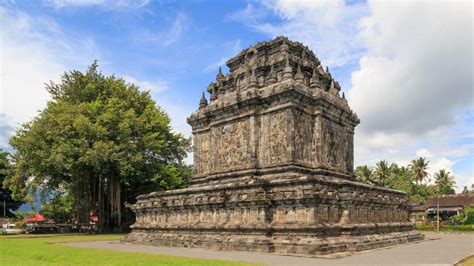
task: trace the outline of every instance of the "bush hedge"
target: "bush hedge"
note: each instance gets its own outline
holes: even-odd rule
[[[468,225],[440,225],[440,231],[447,231],[466,232],[474,232],[474,224],[470,224]],[[429,231],[435,231],[437,230],[437,226],[435,225],[418,225],[414,227],[416,230]]]

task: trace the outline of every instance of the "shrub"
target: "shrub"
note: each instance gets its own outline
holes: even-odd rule
[[[447,231],[466,232],[473,232],[474,230],[474,225],[452,225],[448,226],[446,225],[440,225],[440,231]],[[417,230],[426,231],[436,231],[438,226],[431,224],[429,225],[419,225],[415,226],[416,231]]]
[[[465,224],[470,225],[474,225],[474,206],[470,206],[470,207],[465,209]]]

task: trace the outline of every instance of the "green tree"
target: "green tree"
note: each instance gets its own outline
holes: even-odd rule
[[[0,216],[3,217],[11,217],[9,218],[15,217],[15,211],[21,206],[23,202],[18,200],[13,199],[11,190],[7,188],[5,180],[9,174],[11,167],[10,162],[8,158],[9,154],[1,150],[0,151],[0,205],[2,206],[2,210]]]
[[[53,220],[57,223],[64,223],[71,222],[73,218],[73,210],[72,206],[73,200],[71,194],[58,192],[56,193],[51,193],[52,197],[49,201],[42,204],[40,212],[42,214],[46,217]]]
[[[411,172],[413,181],[417,183],[417,184],[421,184],[424,180],[428,178],[429,175],[427,171],[429,161],[422,157],[419,158],[415,160],[412,160],[408,167]]]
[[[387,161],[383,160],[381,161],[379,161],[376,165],[373,173],[373,177],[376,184],[380,186],[385,186],[387,181],[391,174],[391,170],[389,166],[388,165]]]
[[[439,194],[455,194],[455,190],[454,189],[456,183],[453,176],[452,177],[450,172],[445,170],[446,169],[441,169],[434,175],[435,183]]]
[[[355,171],[356,179],[357,180],[360,182],[368,184],[373,184],[372,176],[373,174],[373,168],[366,165],[362,165],[364,166],[360,166],[356,167]]]
[[[99,230],[106,231],[120,228],[122,221],[124,201],[133,202],[137,195],[153,191],[180,187],[186,184],[186,171],[176,170],[184,167],[183,160],[190,148],[190,139],[172,131],[168,115],[158,107],[147,92],[142,92],[134,85],[114,76],[105,76],[98,71],[98,65],[94,62],[86,73],[71,71],[63,74],[61,82],[57,84],[52,82],[46,87],[52,98],[43,111],[30,122],[22,126],[10,140],[11,145],[17,150],[14,156],[15,166],[15,173],[8,181],[9,186],[18,197],[30,195],[39,189],[52,191],[66,189],[72,198],[75,220],[86,223],[91,212],[99,217]]]
[[[414,193],[414,186],[413,182],[411,178],[410,171],[405,167],[404,166],[400,167],[397,165],[393,163],[390,167],[390,171],[391,173],[389,178],[386,183],[386,186],[390,188],[402,191],[406,193],[411,197]],[[414,199],[418,201],[416,196]]]
[[[389,164],[387,161],[383,160],[377,163],[375,168],[365,165],[356,167],[355,172],[357,181],[365,183],[378,185],[404,192],[409,196],[411,200],[418,202],[426,202],[428,196],[437,194],[437,189],[435,185],[424,184],[420,181],[415,183],[415,178],[413,178],[413,173],[412,169],[414,169],[413,164],[414,166],[418,160],[419,165],[426,165],[422,168],[425,173],[427,161],[418,159],[413,161],[408,167],[400,166],[395,163]],[[420,180],[426,179],[424,178]]]
[[[467,186],[464,186],[463,191],[460,193],[465,194],[467,194],[471,192],[469,191]]]

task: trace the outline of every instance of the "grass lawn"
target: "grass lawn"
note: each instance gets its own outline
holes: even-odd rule
[[[474,255],[472,255],[467,258],[463,259],[463,260],[456,264],[456,266],[470,266],[474,265]]]
[[[250,265],[249,263],[199,259],[182,257],[169,256],[154,254],[123,252],[89,248],[71,247],[53,243],[64,242],[82,242],[109,240],[117,240],[123,237],[123,235],[97,235],[69,234],[67,235],[28,235],[6,236],[0,236],[0,264],[3,265]]]

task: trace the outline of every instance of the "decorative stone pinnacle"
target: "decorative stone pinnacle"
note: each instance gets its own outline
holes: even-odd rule
[[[202,96],[199,103],[199,109],[200,109],[204,108],[208,106],[208,104],[207,100],[205,96],[205,94],[203,91]]]
[[[304,76],[301,70],[301,65],[299,64],[297,68],[297,72],[295,76],[295,80],[298,82],[304,82]]]
[[[221,67],[218,68],[218,73],[216,77],[217,82],[218,81],[221,81],[224,77],[224,75],[223,75]]]
[[[284,52],[288,52],[289,48],[287,43],[285,42],[287,41],[284,41],[281,47],[281,51]]]
[[[338,94],[338,89],[337,91],[336,85],[334,80],[331,80],[330,89],[329,87],[329,92],[330,92],[335,95]]]
[[[256,69],[254,69],[253,71],[252,69],[251,76],[249,84],[249,88],[256,88],[258,85],[256,74]]]
[[[342,99],[346,100],[345,95],[344,91],[343,93],[342,91]]]
[[[210,101],[212,101],[216,99],[217,99],[217,92],[213,83],[211,83],[208,87],[209,89],[208,90],[210,94]]]
[[[313,68],[313,73],[310,80],[310,88],[315,88],[319,87],[319,79],[317,75],[318,75],[316,71],[316,68]]]
[[[274,67],[272,63],[271,68],[269,75],[269,79],[267,80],[267,84],[269,85],[273,84],[277,82],[276,72],[274,71]]]
[[[293,71],[291,67],[289,62],[289,58],[287,57],[285,66],[283,72],[283,79],[285,80],[294,78],[293,77]]]
[[[326,73],[329,74],[329,69],[327,65],[326,68]]]

